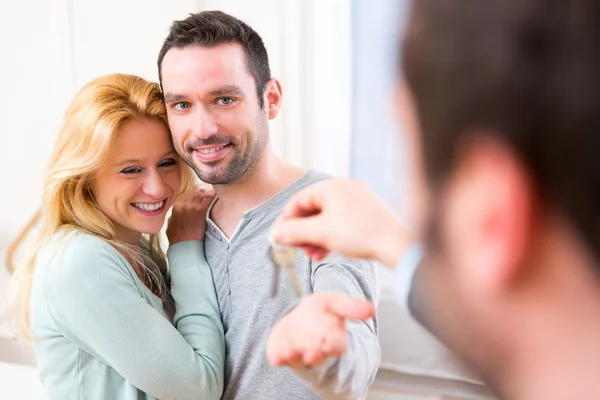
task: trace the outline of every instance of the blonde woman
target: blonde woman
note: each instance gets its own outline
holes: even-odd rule
[[[203,254],[204,218],[211,197],[197,192],[181,202],[175,200],[193,188],[193,173],[179,159],[172,145],[164,106],[158,85],[134,76],[114,74],[99,78],[86,85],[75,97],[65,115],[44,185],[40,245],[31,262],[15,272],[22,330],[33,340],[40,376],[50,399],[100,399],[104,400],[155,399],[219,399],[223,388],[224,338],[212,276]],[[171,245],[168,252],[169,270],[157,236],[164,223],[166,211],[174,204],[172,225],[166,231]],[[175,311],[172,321],[164,306],[174,299]]]

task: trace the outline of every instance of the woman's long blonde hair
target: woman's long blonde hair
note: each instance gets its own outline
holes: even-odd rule
[[[131,246],[116,239],[114,225],[100,210],[93,196],[94,175],[106,160],[112,142],[123,123],[131,119],[147,119],[160,121],[168,129],[166,111],[159,85],[131,75],[112,74],[92,80],[78,92],[66,111],[49,165],[43,188],[41,210],[41,225],[36,248],[28,263],[16,269],[14,275],[12,300],[15,307],[17,328],[24,337],[31,339],[30,324],[30,302],[32,281],[38,252],[53,234],[59,231],[63,232],[78,231],[98,236],[113,245],[131,263],[139,277],[156,294],[163,295],[168,277],[165,256],[160,246],[158,234],[152,234],[142,240],[141,246]],[[194,184],[194,174],[188,166],[180,162],[182,177],[181,195],[191,190]],[[18,243],[32,227],[30,223],[19,236]]]

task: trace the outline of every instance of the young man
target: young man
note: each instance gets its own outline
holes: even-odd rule
[[[414,276],[409,304],[412,313],[476,368],[503,399],[599,399],[600,338],[600,140],[600,3],[594,0],[549,1],[539,0],[416,0],[404,44],[403,67],[407,84],[401,91],[403,119],[409,122],[408,139],[414,155],[417,184],[411,194],[420,194],[415,204],[421,205],[419,231],[426,252]],[[364,186],[350,181],[329,181],[315,185],[293,197],[277,226],[275,237],[281,243],[306,246],[317,260],[330,250],[351,256],[376,258],[392,266],[397,265],[400,287],[410,281],[405,275],[421,260],[419,246],[409,246],[411,239],[396,217]],[[271,339],[281,342],[282,333]]]
[[[271,77],[266,49],[259,35],[246,24],[222,12],[201,12],[173,24],[159,55],[158,67],[175,148],[183,159],[194,169],[201,180],[214,186],[216,197],[210,209],[205,244],[206,257],[212,269],[225,331],[226,347],[226,379],[223,399],[317,399],[320,395],[330,399],[351,399],[364,398],[377,370],[380,355],[374,306],[378,296],[374,264],[363,261],[352,261],[336,255],[315,263],[303,254],[297,258],[295,266],[305,298],[298,303],[287,275],[278,276],[279,286],[276,298],[271,294],[277,274],[270,259],[268,237],[273,223],[290,197],[301,189],[326,178],[324,174],[314,171],[303,171],[277,158],[270,148],[268,121],[276,117],[282,104],[281,86],[277,79]],[[265,353],[266,340],[273,324],[283,317],[281,322],[286,329],[294,332],[292,345],[299,347],[317,337],[324,353],[317,356],[307,352],[288,363],[294,369],[275,368],[268,364]],[[365,300],[348,300],[333,310],[323,306],[343,294]],[[346,327],[346,318],[355,319]],[[331,331],[341,333],[332,337]]]

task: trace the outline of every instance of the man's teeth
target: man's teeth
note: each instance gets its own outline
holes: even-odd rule
[[[215,153],[215,152],[220,150],[226,146],[221,146],[219,147],[212,148],[206,149],[199,149],[200,153],[204,154],[208,154]]]
[[[159,209],[163,206],[164,202],[164,201],[159,202],[161,203],[150,203],[152,204],[146,203],[132,203],[135,207],[140,209],[144,211],[151,212],[155,211]]]

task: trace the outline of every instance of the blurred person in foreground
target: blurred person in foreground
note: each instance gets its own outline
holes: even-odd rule
[[[501,397],[512,399],[567,399],[600,398],[600,385],[597,378],[600,360],[600,156],[600,3],[593,0],[560,1],[526,0],[479,1],[473,0],[415,0],[403,45],[403,69],[405,80],[399,91],[399,109],[406,126],[406,138],[412,151],[414,176],[411,194],[418,221],[415,239],[388,207],[363,184],[342,179],[321,182],[293,196],[275,227],[275,238],[279,243],[303,247],[317,261],[332,250],[352,257],[376,259],[397,270],[397,286],[414,316],[472,365]],[[292,345],[288,333],[275,326],[267,348],[272,362],[291,359],[279,350]]]

